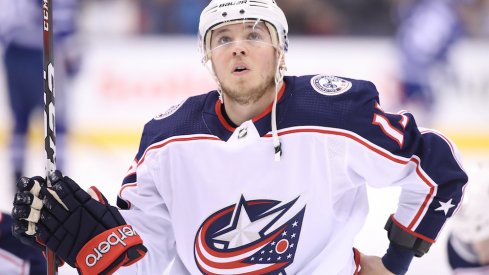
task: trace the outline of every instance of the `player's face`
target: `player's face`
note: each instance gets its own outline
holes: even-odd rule
[[[249,104],[258,101],[263,95],[269,91],[273,91],[275,87],[274,79],[277,63],[277,50],[273,47],[270,34],[264,22],[256,22],[248,21],[222,26],[212,31],[210,46],[210,53],[213,69],[220,83],[224,96],[224,100],[229,99],[237,102],[241,104]]]

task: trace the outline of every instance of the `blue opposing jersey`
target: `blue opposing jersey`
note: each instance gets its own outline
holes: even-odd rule
[[[41,252],[41,251],[34,247],[21,243],[21,241],[13,237],[12,232],[12,218],[10,215],[0,212],[0,274],[19,275],[35,275],[44,274],[47,272],[46,261]]]
[[[0,43],[7,45],[10,43],[20,46],[31,48],[41,49],[43,44],[42,31],[43,0],[0,0],[0,19],[2,23],[0,27]],[[76,14],[79,7],[79,0],[53,0],[52,5],[54,32],[54,42],[59,42],[76,31]]]
[[[380,187],[400,186],[402,190],[394,220],[406,231],[431,243],[435,241],[447,218],[452,215],[460,203],[467,177],[461,165],[456,147],[444,136],[433,130],[418,128],[411,114],[404,112],[393,114],[382,111],[376,87],[370,82],[323,75],[297,77],[285,76],[277,107],[277,126],[283,152],[281,162],[274,161],[274,149],[271,131],[271,106],[261,114],[236,128],[227,121],[216,91],[190,98],[156,117],[145,125],[139,150],[124,180],[118,199],[124,217],[140,234],[149,250],[145,258],[134,265],[120,270],[120,274],[159,274],[174,259],[171,274],[353,274],[358,266],[352,248],[354,238],[364,223],[368,210],[366,186]]]
[[[403,73],[403,81],[412,82],[427,85],[427,78],[432,68],[437,65],[446,63],[448,58],[450,49],[462,38],[464,31],[463,23],[460,16],[457,6],[462,5],[459,0],[418,0],[414,1],[406,1],[408,4],[400,4],[399,18],[401,22],[397,35],[397,44],[400,51]]]

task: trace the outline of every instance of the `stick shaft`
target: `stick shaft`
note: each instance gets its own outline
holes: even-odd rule
[[[51,184],[47,175],[56,170],[56,146],[55,123],[55,106],[54,71],[54,60],[53,33],[52,0],[43,0],[42,4],[43,28],[43,65],[44,87],[44,140],[46,159],[46,179],[49,187]],[[47,268],[47,275],[56,275],[57,273],[56,257],[53,251],[46,248]]]

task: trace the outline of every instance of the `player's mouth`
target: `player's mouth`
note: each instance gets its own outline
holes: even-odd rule
[[[249,68],[244,65],[236,65],[233,70],[232,73],[232,74],[239,75],[247,73],[249,70]]]

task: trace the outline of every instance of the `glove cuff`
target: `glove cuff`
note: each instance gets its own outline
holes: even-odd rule
[[[85,244],[79,252],[76,258],[76,266],[81,274],[96,274],[105,273],[107,268],[117,262],[118,258],[124,255],[129,248],[139,245],[142,245],[143,241],[132,227],[126,224],[118,227],[112,228],[103,232],[95,237]],[[121,262],[119,266],[123,265],[127,265],[126,262]],[[112,272],[116,270],[117,269],[112,269]]]

